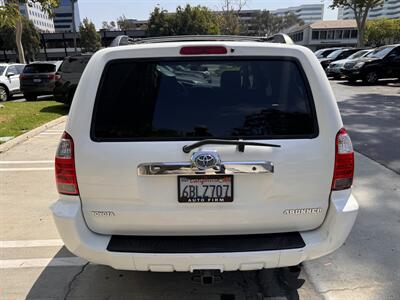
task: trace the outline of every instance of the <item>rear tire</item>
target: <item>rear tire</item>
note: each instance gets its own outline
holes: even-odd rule
[[[35,101],[37,100],[37,96],[36,95],[24,94],[25,99],[30,102],[31,101]]]
[[[0,102],[9,100],[9,93],[6,87],[0,85]]]
[[[379,80],[378,75],[375,71],[371,71],[369,72],[364,76],[363,81],[365,84],[369,84],[370,85],[374,84]]]

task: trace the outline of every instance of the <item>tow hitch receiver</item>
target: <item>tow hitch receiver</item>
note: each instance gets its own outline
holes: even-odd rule
[[[195,282],[200,283],[203,285],[211,285],[217,282],[223,281],[222,280],[222,276],[220,271],[218,270],[197,270],[193,272],[195,273],[192,277],[192,281]]]

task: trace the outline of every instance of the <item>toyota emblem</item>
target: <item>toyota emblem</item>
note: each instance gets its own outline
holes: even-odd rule
[[[200,170],[204,170],[212,168],[219,166],[221,162],[218,153],[215,151],[198,151],[192,155],[191,162],[192,160],[192,165],[196,167]]]

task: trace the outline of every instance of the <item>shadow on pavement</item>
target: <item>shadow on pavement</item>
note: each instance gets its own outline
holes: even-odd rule
[[[355,82],[350,82],[346,80],[342,79],[334,80],[339,84],[349,86],[382,86],[393,87],[397,88],[400,87],[400,81],[397,79],[390,79],[380,80],[375,84],[371,85],[367,85],[360,80]]]
[[[349,130],[353,143],[355,149],[365,155],[377,161],[392,170],[400,174],[400,95],[385,95],[373,93],[374,94],[359,94],[338,103],[342,116],[345,127]]]
[[[310,280],[315,283],[315,288],[329,299],[386,299],[400,299],[400,258],[400,207],[399,203],[400,197],[400,182],[397,175],[382,167],[377,168],[376,164],[364,156],[356,155],[356,174],[352,193],[359,202],[360,208],[356,222],[349,237],[341,248],[331,254],[318,259],[305,263],[305,269]]]
[[[101,299],[188,299],[192,300],[201,299],[235,300],[242,299],[263,299],[267,297],[278,297],[278,299],[299,299],[298,289],[304,284],[305,280],[299,278],[301,267],[273,269],[257,271],[235,272],[223,272],[221,280],[212,285],[202,285],[194,279],[194,274],[185,272],[165,273],[121,271],[105,266],[90,264],[64,267],[53,267],[49,266],[44,269],[36,280],[29,292],[27,299]],[[68,257],[73,260],[74,256],[64,247],[53,257],[58,259]]]
[[[40,110],[40,112],[53,113],[58,114],[61,116],[67,114],[69,111],[69,107],[63,104],[62,104],[55,102],[53,106],[53,104],[49,106],[45,107]]]

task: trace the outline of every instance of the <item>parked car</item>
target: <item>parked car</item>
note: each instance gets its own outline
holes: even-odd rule
[[[328,77],[333,77],[336,79],[338,79],[342,77],[342,73],[341,69],[342,69],[345,63],[350,62],[359,58],[364,57],[373,51],[373,49],[365,49],[357,52],[344,59],[338,60],[335,61],[330,63],[326,70],[326,73]]]
[[[24,96],[27,101],[33,101],[37,100],[37,97],[43,95],[52,95],[54,89],[55,83],[59,78],[56,72],[61,62],[35,62],[30,64],[26,65],[23,71],[20,76],[21,90]]]
[[[55,84],[54,92],[54,96],[56,101],[70,105],[71,103],[76,89],[82,74],[91,56],[92,55],[78,55],[80,56],[66,57],[64,60],[56,74],[60,78]]]
[[[344,49],[340,49],[335,51],[330,54],[325,58],[323,58],[319,59],[320,62],[324,70],[326,70],[330,63],[339,60],[344,59],[357,52],[363,49],[345,48]]]
[[[0,64],[0,101],[6,101],[10,99],[14,95],[20,93],[20,84],[19,75],[22,71],[25,65],[21,64]]]
[[[366,56],[350,62],[345,63],[342,69],[342,72],[350,82],[354,82],[360,79],[367,84],[375,84],[379,79],[386,78],[400,78],[400,43],[395,45],[390,45],[377,48]]]
[[[178,36],[143,40],[138,44],[103,49],[95,53],[89,62],[77,88],[71,107],[67,125],[56,154],[55,169],[59,198],[51,208],[59,233],[67,248],[76,255],[96,263],[126,270],[171,272],[176,271],[216,270],[220,271],[249,270],[290,266],[331,253],[342,245],[354,224],[358,210],[358,204],[351,191],[354,169],[354,155],[350,137],[344,128],[335,98],[315,55],[306,47],[266,42],[265,38],[221,36]],[[179,65],[188,73],[206,68],[211,71],[212,82],[185,80],[185,74],[174,75]]]
[[[337,50],[342,49],[342,47],[334,47],[332,48],[328,48],[320,49],[314,52],[315,56],[319,59],[327,57],[328,55]]]

